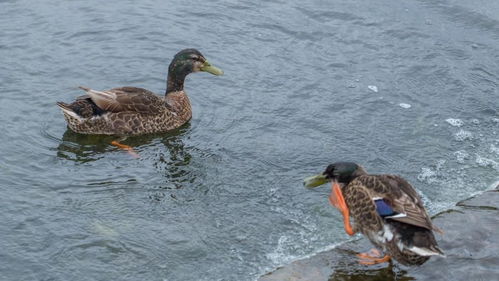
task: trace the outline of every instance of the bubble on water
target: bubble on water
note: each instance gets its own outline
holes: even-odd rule
[[[464,123],[461,119],[449,118],[445,120],[446,122],[455,127],[461,127]]]
[[[461,130],[454,135],[454,136],[457,141],[461,141],[472,140],[473,138],[473,134],[471,132],[463,130]]]
[[[377,93],[378,91],[378,90],[377,86],[373,85],[369,85],[368,88],[369,89],[374,92]]]
[[[479,123],[481,122],[477,119],[473,119],[471,120],[472,124],[477,125],[481,124]]]
[[[399,103],[399,106],[405,109],[411,108],[411,105],[406,103]]]
[[[466,151],[462,150],[454,152],[454,154],[456,157],[458,163],[464,163],[466,159],[469,159],[469,155]]]

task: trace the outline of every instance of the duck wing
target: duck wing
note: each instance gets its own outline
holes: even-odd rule
[[[410,184],[404,179],[395,175],[365,175],[355,179],[351,184],[362,185],[368,193],[376,208],[377,213],[384,218],[393,220],[431,230],[439,230],[433,226],[432,222],[423,205],[421,198]]]
[[[433,225],[431,220],[424,207],[421,198],[410,184],[404,179],[395,175],[378,175],[377,178],[382,186],[380,191],[383,191],[377,195],[381,197],[389,204],[398,215],[387,217],[393,220],[420,227],[430,230],[437,230]]]
[[[133,87],[127,87],[115,88],[104,91],[98,91],[83,87],[79,87],[84,90],[85,90],[87,94],[86,96],[78,97],[78,99],[82,99],[88,97],[100,108],[105,111],[116,112],[130,111],[140,113],[146,113],[150,114],[159,113],[165,106],[165,101],[157,95],[145,89]]]

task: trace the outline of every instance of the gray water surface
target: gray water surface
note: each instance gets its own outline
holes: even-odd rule
[[[421,194],[432,214],[450,207],[463,198],[492,187],[499,177],[499,2],[495,1],[342,1],[123,1],[1,0],[0,11],[0,280],[252,280],[274,267],[346,241],[339,214],[327,203],[328,187],[312,191],[302,188],[302,178],[323,170],[327,164],[340,160],[355,160],[374,173],[397,173],[407,178]],[[125,85],[145,88],[164,94],[167,67],[174,54],[183,48],[197,48],[215,65],[226,71],[222,78],[203,73],[190,74],[185,85],[193,106],[193,118],[190,124],[168,134],[129,138],[124,143],[134,146],[142,158],[136,159],[108,144],[113,137],[85,136],[69,132],[55,101],[70,101],[80,94],[79,84],[100,90]]]

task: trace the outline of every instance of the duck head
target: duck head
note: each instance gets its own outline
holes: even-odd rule
[[[330,182],[338,182],[342,186],[348,185],[352,180],[359,176],[367,174],[363,167],[355,163],[351,162],[338,162],[328,165],[324,172],[320,174],[308,177],[304,179],[304,186],[308,188],[313,188],[324,184]]]
[[[206,58],[199,51],[195,49],[184,49],[176,54],[173,59],[169,66],[168,72],[167,87],[167,93],[175,91],[179,91],[183,90],[183,84],[186,76],[191,73],[196,72],[206,72],[210,73],[214,75],[223,75],[223,71],[220,69],[210,64]]]

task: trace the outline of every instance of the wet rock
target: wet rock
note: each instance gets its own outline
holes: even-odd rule
[[[309,258],[296,261],[288,265],[279,268],[261,277],[258,281],[278,281],[349,280],[487,280],[499,280],[499,190],[492,190],[458,203],[455,208],[436,215],[433,219],[435,224],[445,231],[444,235],[436,234],[440,247],[446,252],[446,257],[434,257],[420,267],[406,267],[396,263],[371,266],[365,266],[358,264],[355,256],[356,252],[366,251],[372,247],[368,241],[364,238],[349,242],[337,248],[317,254]]]

